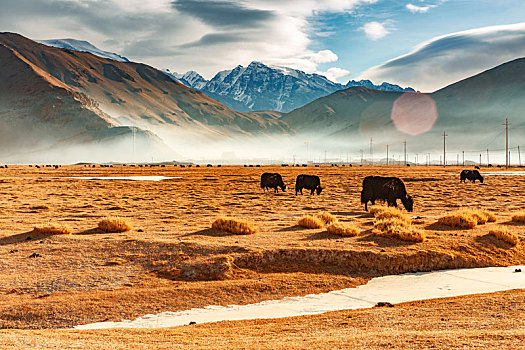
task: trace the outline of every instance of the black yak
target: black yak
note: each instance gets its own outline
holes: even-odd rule
[[[302,189],[305,188],[311,190],[311,195],[314,195],[314,191],[315,192],[319,195],[320,195],[323,189],[320,184],[320,179],[318,176],[312,175],[306,175],[302,174],[297,176],[295,188],[296,193],[296,196],[299,191],[302,195]]]
[[[368,211],[367,204],[369,200],[373,206],[376,200],[382,200],[387,202],[389,206],[397,207],[397,199],[400,199],[407,211],[412,212],[413,210],[413,200],[411,196],[407,195],[406,189],[403,181],[396,177],[367,176],[363,181],[361,196],[361,203],[365,205],[365,210]]]
[[[260,185],[263,190],[266,191],[266,189],[270,188],[274,189],[274,193],[278,193],[279,186],[284,193],[288,187],[284,184],[282,177],[279,173],[263,173],[261,176],[261,183]]]
[[[462,170],[461,174],[460,175],[460,182],[465,182],[466,178],[474,183],[477,180],[479,180],[482,184],[484,180],[482,175],[480,174],[478,170]]]

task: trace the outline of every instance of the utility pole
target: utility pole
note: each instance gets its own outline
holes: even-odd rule
[[[388,167],[389,163],[389,146],[387,143],[386,148],[386,164]]]
[[[462,165],[465,166],[465,151],[462,151]]]
[[[521,166],[521,158],[520,147],[518,144],[518,151],[519,163],[520,168]]]
[[[457,154],[457,159],[456,166],[459,166],[459,154]]]
[[[326,164],[327,160],[327,152],[325,149],[324,154],[324,161]]]
[[[363,153],[364,153],[363,149],[360,149],[361,157],[361,165],[363,165]]]
[[[403,143],[404,145],[404,163],[406,166],[407,162],[407,143],[406,138]]]
[[[480,153],[479,167],[480,165],[481,167],[482,159],[482,154]]]
[[[508,168],[510,164],[509,154],[508,141],[508,127],[510,124],[508,123],[508,119],[506,118],[505,124],[506,142],[506,168]]]
[[[427,165],[430,166],[431,160],[431,155],[432,154],[428,153],[428,161]]]
[[[448,136],[444,130],[443,135],[443,166],[446,166],[446,137]]]
[[[487,155],[487,167],[488,167],[490,163],[489,158],[489,151],[488,147],[486,151]]]

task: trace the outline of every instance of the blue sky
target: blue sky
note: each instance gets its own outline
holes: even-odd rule
[[[314,47],[328,49],[339,55],[338,65],[351,71],[351,77],[355,77],[372,66],[380,64],[390,59],[406,54],[419,44],[435,37],[451,33],[488,26],[519,23],[525,21],[525,1],[519,0],[492,1],[486,0],[480,0],[418,1],[391,0],[387,1],[379,1],[374,4],[359,6],[356,10],[349,13],[327,14],[312,18],[313,23],[318,23],[320,30],[335,29],[329,37],[320,37]],[[375,40],[369,39],[361,28],[366,24],[372,22],[383,23],[389,32],[386,36]],[[406,7],[409,3],[420,6],[437,5],[423,13],[413,13]],[[328,69],[329,64],[321,64],[319,70]]]
[[[473,74],[518,57],[525,57],[525,0],[489,1],[485,0],[207,0],[3,0],[0,15],[0,31],[16,32],[36,40],[67,38],[86,40],[103,50],[116,52],[136,61],[182,73],[194,69],[209,79],[218,71],[232,68],[239,64],[246,65],[254,60],[319,73],[343,83],[350,79],[368,78],[377,83],[384,81],[412,87],[422,91],[431,91]],[[518,24],[510,27],[500,27],[509,24]]]

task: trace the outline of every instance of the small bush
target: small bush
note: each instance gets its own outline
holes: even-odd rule
[[[239,235],[244,235],[253,234],[257,232],[257,228],[253,223],[243,219],[239,219],[230,217],[218,217],[212,224],[212,228],[215,229]]]
[[[519,239],[518,235],[514,232],[504,227],[499,227],[489,231],[489,235],[491,235],[510,244],[510,245],[515,246],[519,243]]]
[[[109,233],[119,233],[129,231],[132,227],[128,220],[124,218],[116,217],[107,217],[98,223],[98,228],[104,232]]]
[[[355,226],[351,224],[339,222],[335,222],[333,223],[327,227],[327,232],[330,234],[338,235],[342,236],[349,237],[357,236],[360,232],[358,228]]]
[[[525,211],[522,211],[517,213],[512,216],[512,222],[523,223],[525,223]]]
[[[462,208],[457,210],[438,219],[439,223],[447,226],[459,228],[471,229],[475,227],[479,224],[484,224],[487,222],[495,222],[496,220],[495,215],[487,211],[481,210],[475,210],[464,208]]]
[[[46,224],[48,225],[36,226],[35,226],[33,230],[35,233],[47,235],[48,235],[71,234],[73,230],[72,229],[72,228],[66,225],[58,224]]]
[[[307,228],[317,229],[318,228],[322,228],[324,225],[324,221],[317,217],[312,216],[308,215],[304,215],[306,216],[303,216],[298,220],[297,225]]]
[[[316,213],[315,217],[321,219],[324,223],[325,224],[330,224],[338,221],[337,217],[330,213],[326,212],[322,212],[317,214]]]

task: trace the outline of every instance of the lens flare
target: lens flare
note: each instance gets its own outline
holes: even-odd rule
[[[392,120],[399,131],[413,136],[422,134],[431,130],[438,117],[438,115],[435,101],[428,94],[408,92],[400,96],[394,103],[391,115]]]

